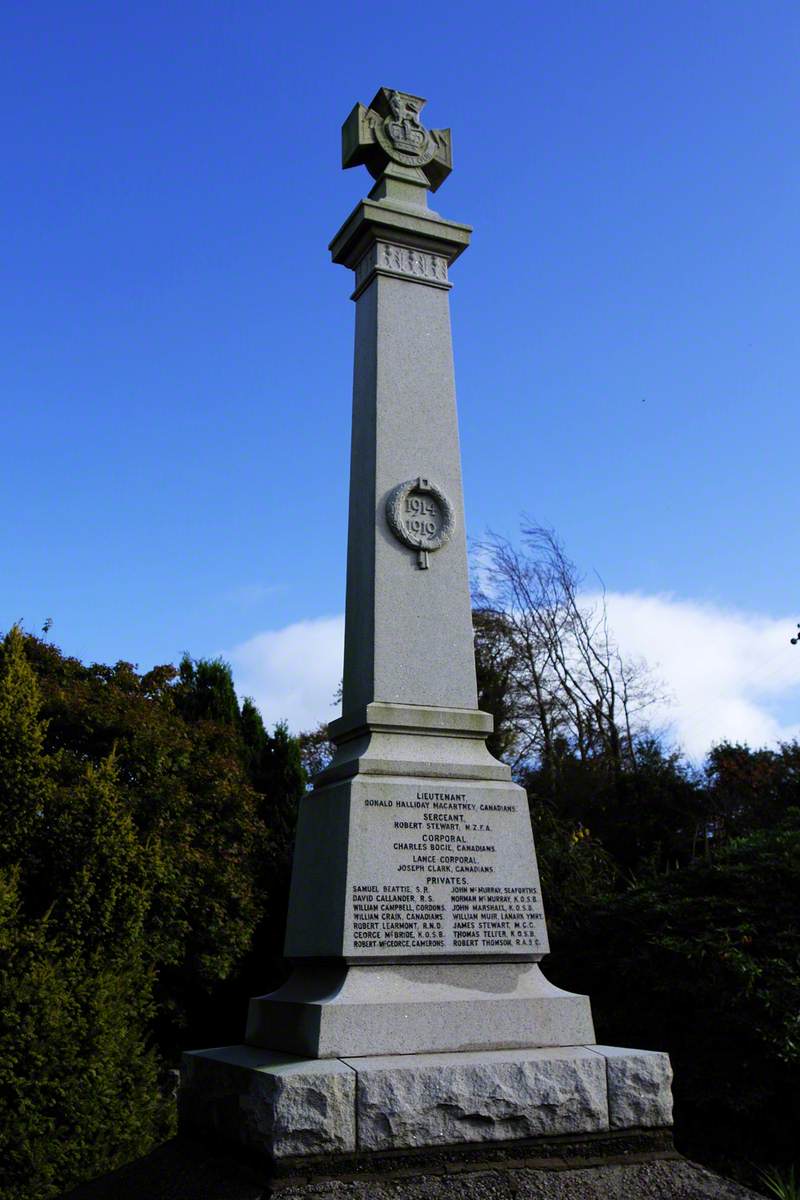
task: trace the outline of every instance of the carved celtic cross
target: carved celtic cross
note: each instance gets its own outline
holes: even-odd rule
[[[342,163],[345,168],[364,164],[375,180],[388,176],[422,184],[432,191],[436,191],[452,169],[450,130],[429,130],[421,123],[419,115],[426,102],[423,98],[381,87],[367,109],[358,102],[342,127]]]

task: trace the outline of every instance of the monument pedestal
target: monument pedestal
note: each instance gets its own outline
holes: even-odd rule
[[[595,1046],[589,1000],[550,986],[537,967],[548,947],[527,796],[484,745],[493,719],[478,709],[449,312],[449,267],[469,244],[470,228],[444,219],[427,208],[427,188],[436,189],[450,171],[450,131],[427,131],[419,120],[422,99],[382,88],[368,110],[358,104],[343,128],[343,165],[366,165],[377,182],[330,243],[333,260],[355,272],[356,321],[342,718],[329,727],[337,754],[300,804],[285,947],[296,972],[278,992],[251,1001],[245,1045],[185,1054],[180,1100],[182,1125],[217,1134],[280,1161],[570,1137],[585,1138],[644,1128],[668,1129],[672,1116],[666,1055]]]
[[[551,1047],[594,1042],[594,1033],[588,997],[561,991],[546,980],[536,964],[439,963],[339,968],[300,967],[279,991],[251,1000],[245,1041],[251,1045],[314,1058],[355,1057],[402,1054],[502,1050],[523,1046]]]
[[[670,1067],[667,1054],[590,1045],[453,1053],[352,1057],[308,1060],[250,1046],[227,1047],[185,1054],[180,1106],[182,1128],[201,1130],[238,1143],[278,1163],[288,1159],[379,1154],[383,1152],[518,1142],[562,1136],[578,1138],[604,1133],[671,1127]]]
[[[315,778],[314,791],[300,803],[284,953],[296,962],[342,962],[349,965],[438,963],[537,962],[549,951],[526,792],[512,781],[509,767],[491,757],[484,742],[493,720],[478,710],[373,702],[329,726],[337,751],[329,767]]]

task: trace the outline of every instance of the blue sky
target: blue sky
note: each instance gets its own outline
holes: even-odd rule
[[[343,603],[353,315],[347,272],[330,264],[326,243],[370,184],[365,170],[340,171],[339,126],[353,105],[386,84],[427,96],[426,123],[453,128],[455,171],[434,199],[439,212],[475,226],[473,246],[453,269],[452,307],[469,534],[517,532],[521,512],[557,529],[573,558],[621,598],[619,640],[653,656],[687,712],[722,703],[702,691],[709,628],[721,637],[715,670],[762,719],[704,728],[699,742],[730,730],[759,740],[794,732],[800,722],[800,650],[787,644],[799,612],[798,387],[800,8],[794,1],[465,3],[430,6],[169,2],[5,2],[0,20],[3,233],[0,386],[3,410],[0,629],[21,618],[33,631],[52,616],[54,641],[79,658],[152,663],[226,652],[268,716],[304,723],[332,689]],[[264,658],[242,649],[282,635],[284,660],[313,634],[326,637],[328,666],[299,707]],[[673,667],[693,644],[694,683]]]

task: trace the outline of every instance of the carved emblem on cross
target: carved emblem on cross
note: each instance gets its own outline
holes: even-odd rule
[[[421,123],[419,115],[426,102],[424,98],[381,87],[368,108],[358,102],[342,127],[342,164],[346,168],[364,164],[376,181],[388,172],[422,183],[432,191],[436,191],[452,169],[450,130],[429,130]]]

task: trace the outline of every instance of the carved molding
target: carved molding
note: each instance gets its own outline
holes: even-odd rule
[[[411,247],[385,242],[376,242],[358,262],[355,271],[355,297],[363,290],[374,275],[379,274],[409,279],[416,282],[447,289],[451,287],[448,277],[448,262],[446,257]]]

